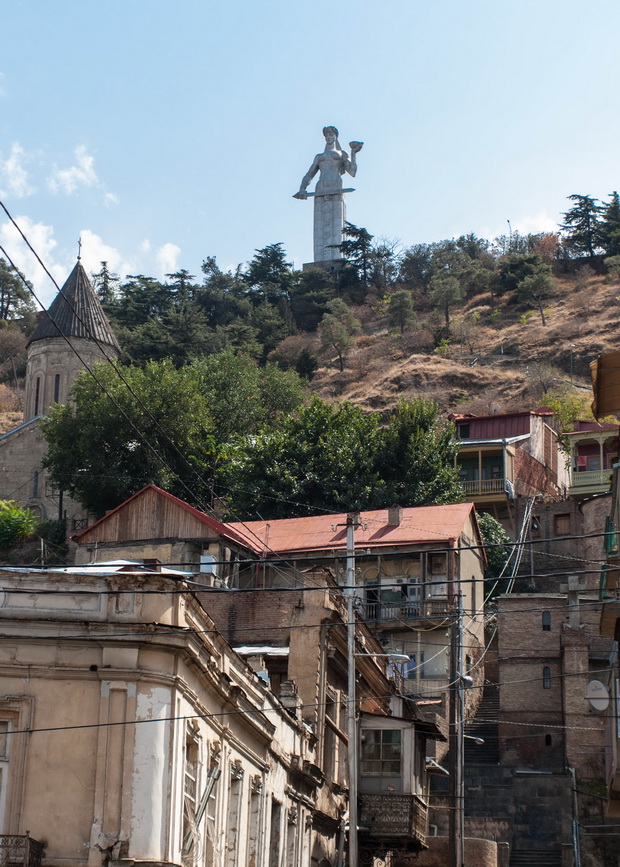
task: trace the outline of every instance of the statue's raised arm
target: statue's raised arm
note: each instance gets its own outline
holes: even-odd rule
[[[356,141],[350,142],[351,155],[341,148],[338,138],[338,130],[333,126],[326,126],[323,130],[325,145],[324,151],[316,155],[308,171],[303,177],[298,192],[294,194],[295,198],[304,200],[310,196],[314,197],[314,248],[315,262],[336,260],[342,257],[339,246],[342,242],[342,230],[344,223],[344,192],[352,192],[352,189],[343,189],[342,176],[345,172],[355,178],[357,171],[357,156],[364,143]],[[318,172],[319,176],[314,192],[308,193],[307,188]]]

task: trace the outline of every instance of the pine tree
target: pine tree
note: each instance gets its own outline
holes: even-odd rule
[[[610,195],[610,201],[604,204],[602,208],[602,215],[599,230],[599,242],[607,257],[620,255],[620,197],[617,191],[613,191]]]
[[[599,236],[600,222],[599,217],[601,210],[598,200],[586,195],[573,194],[567,197],[576,204],[564,214],[565,220],[561,225],[564,235],[564,247],[571,254],[577,256],[584,254],[593,258],[599,248]]]

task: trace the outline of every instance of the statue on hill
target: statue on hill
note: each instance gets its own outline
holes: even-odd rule
[[[342,231],[345,220],[344,193],[353,192],[352,188],[344,189],[341,176],[346,172],[354,178],[357,171],[356,155],[362,148],[364,142],[350,141],[351,156],[340,146],[337,127],[327,126],[322,129],[326,144],[323,152],[316,155],[310,168],[302,180],[299,191],[293,197],[304,200],[310,196],[314,197],[314,262],[318,263],[343,258],[339,246],[342,242]],[[318,171],[319,177],[314,193],[307,193],[307,187]]]

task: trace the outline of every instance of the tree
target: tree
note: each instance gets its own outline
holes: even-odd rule
[[[589,257],[594,257],[599,247],[599,219],[602,208],[597,204],[598,200],[586,195],[573,194],[567,198],[576,204],[563,214],[564,220],[560,227],[563,232],[563,245],[569,254],[578,256],[585,254]]]
[[[242,518],[277,518],[303,516],[315,509],[339,512],[364,507],[379,482],[374,460],[376,440],[378,436],[378,417],[348,403],[330,405],[315,397],[309,406],[301,408],[297,414],[284,417],[276,428],[242,440],[234,448],[227,463],[222,466],[222,481],[231,505],[231,513]]]
[[[401,403],[383,428],[378,413],[368,413],[349,403],[330,405],[315,397],[309,406],[301,408],[296,414],[283,417],[275,429],[242,439],[233,448],[230,461],[222,465],[221,479],[230,500],[232,512],[243,518],[261,517],[266,519],[307,515],[313,508],[335,512],[386,507],[396,502],[408,506],[456,502],[461,494],[454,462],[457,446],[452,425],[439,421],[436,405],[422,400]]]
[[[361,332],[361,326],[358,319],[354,315],[351,309],[340,299],[335,299],[328,304],[330,312],[325,314],[319,324],[319,332],[321,340],[321,349],[327,352],[333,350],[337,353],[340,371],[344,371],[344,357],[353,340],[353,335]]]
[[[415,319],[415,313],[411,291],[402,289],[395,292],[389,297],[388,309],[389,321],[391,327],[398,328],[402,336],[406,328],[412,324]]]
[[[547,326],[543,303],[549,298],[556,294],[557,290],[555,281],[552,275],[550,266],[541,263],[538,269],[533,273],[523,279],[517,286],[517,296],[520,302],[536,305],[540,313],[542,325]]]
[[[344,239],[339,246],[341,254],[356,270],[358,278],[365,290],[368,285],[369,269],[373,251],[372,244],[373,236],[364,228],[358,227],[349,222],[345,222],[342,234]]]
[[[101,261],[101,269],[99,273],[92,273],[91,276],[94,290],[105,309],[114,305],[117,300],[117,296],[118,286],[120,279],[118,275],[113,273],[109,270],[107,261]]]
[[[369,507],[386,507],[394,503],[410,506],[453,503],[460,500],[462,492],[455,463],[458,446],[453,425],[440,419],[437,405],[431,401],[417,399],[412,401],[400,401],[380,435],[380,447],[375,458],[377,469],[382,481],[370,499]]]
[[[22,274],[7,263],[4,259],[0,257],[0,319],[9,321],[29,317],[33,319],[36,312],[36,307],[29,290],[33,289],[32,284],[24,278]]]
[[[476,513],[486,554],[487,564],[484,574],[485,580],[499,577],[510,554],[511,546],[511,540],[500,523],[494,517],[487,513]],[[503,590],[499,590],[492,595],[498,595]]]
[[[305,331],[315,331],[322,317],[327,311],[329,302],[334,299],[336,292],[336,287],[334,282],[323,268],[311,267],[295,274],[295,280],[291,288],[291,303],[294,320],[298,329]]]
[[[286,254],[282,243],[278,242],[257,250],[246,271],[242,278],[256,295],[257,300],[267,300],[273,303],[277,302],[280,298],[288,299],[292,280],[292,265],[286,261]]]
[[[383,288],[395,281],[399,271],[400,249],[401,245],[399,240],[382,238],[372,246],[371,259],[371,281],[373,285],[379,288]]]
[[[87,372],[79,374],[71,392],[72,404],[53,406],[41,427],[48,446],[46,462],[53,482],[62,490],[67,491],[90,512],[98,516],[114,507],[148,483],[154,483],[176,495],[203,505],[211,499],[211,476],[217,457],[213,436],[213,424],[195,372],[190,369],[177,370],[170,360],[161,362],[149,362],[144,368],[128,367],[121,370],[127,386],[112,364],[98,364],[94,369],[98,382]]]
[[[214,423],[214,436],[220,444],[235,436],[254,433],[260,429],[276,425],[283,413],[289,413],[301,404],[304,398],[304,388],[298,374],[293,370],[282,371],[276,364],[268,363],[262,368],[248,356],[243,354],[235,355],[229,347],[222,352],[197,360],[192,367],[197,375],[200,389]]]
[[[454,305],[460,303],[464,298],[464,291],[459,281],[456,277],[448,275],[438,274],[431,279],[430,284],[431,291],[430,296],[431,303],[435,306],[442,309],[444,314],[446,327],[449,328],[450,324],[450,308]]]
[[[599,242],[607,257],[620,255],[620,197],[617,191],[610,194],[611,197],[609,202],[603,204],[601,213],[601,217],[599,227]]]

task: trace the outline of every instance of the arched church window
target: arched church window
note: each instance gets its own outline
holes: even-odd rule
[[[54,380],[54,402],[59,402],[60,380],[60,374],[56,374]]]
[[[39,413],[40,391],[40,381],[41,383],[40,377],[37,377],[35,385],[34,415],[37,416]]]

